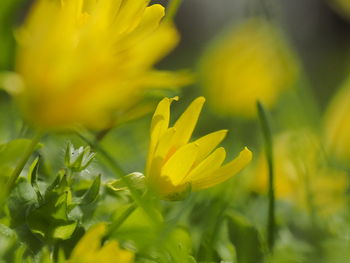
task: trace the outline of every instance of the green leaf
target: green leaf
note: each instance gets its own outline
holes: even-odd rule
[[[238,214],[234,213],[228,213],[227,219],[229,238],[236,248],[237,258],[239,263],[258,263],[263,261],[263,257],[262,248],[258,232],[256,228],[252,225],[242,216]]]
[[[29,215],[27,219],[27,223],[29,227],[32,232],[39,235],[43,238],[50,240],[55,239],[60,239],[65,240],[71,237],[74,231],[77,226],[77,222],[68,219],[66,212],[66,205],[62,204],[58,208],[47,205],[38,208],[32,211]]]
[[[68,222],[64,224],[60,225],[53,229],[52,237],[55,239],[58,239],[65,240],[70,238],[74,232],[77,226],[77,222],[71,221]]]
[[[31,143],[31,140],[27,139],[17,139],[9,142],[5,144],[0,145],[0,177],[5,177],[10,175],[11,173],[15,168],[18,163],[23,157],[24,153],[23,149],[25,149],[29,147]]]
[[[91,203],[96,200],[97,196],[98,196],[101,182],[101,175],[98,175],[93,182],[91,186],[87,191],[83,197],[82,198],[81,205],[87,205]]]
[[[43,238],[51,240],[56,239],[66,240],[70,238],[74,231],[77,226],[77,222],[72,221],[67,219],[65,220],[56,218],[51,215],[53,214],[47,214],[47,211],[42,207],[38,209],[31,212],[28,217],[27,222],[29,227],[32,232],[39,235]]]
[[[58,173],[55,179],[51,184],[52,185],[49,185],[45,192],[45,200],[49,194],[57,187],[58,187],[62,180],[65,176],[66,175],[66,171],[63,169],[61,169]]]
[[[28,176],[28,178],[34,190],[35,191],[38,198],[38,200],[40,204],[43,202],[43,198],[40,192],[37,182],[37,176],[39,164],[39,158],[38,156],[30,166]]]
[[[36,184],[37,180],[37,173],[39,164],[38,160],[39,162],[39,157],[37,157],[30,166],[28,174],[28,178],[31,184],[32,185]]]
[[[26,153],[22,149],[27,149],[31,146],[32,141],[28,139],[17,139],[9,142],[5,144],[0,145],[0,185],[7,185],[10,177],[14,171],[16,167],[21,161],[24,157]],[[2,189],[0,192],[0,202],[5,198],[6,190]]]
[[[64,172],[60,172],[52,184],[48,188],[45,193],[43,204],[29,213],[27,220],[28,226],[33,233],[37,234],[46,240],[67,239],[71,236],[77,226],[77,222],[72,220],[68,217],[69,209],[71,205],[71,192],[67,181],[67,177]]]
[[[65,156],[64,161],[66,167],[69,167],[71,162],[71,157],[73,154],[74,149],[72,144],[69,142],[68,141],[67,147],[65,152]]]
[[[14,255],[13,263],[22,263],[24,260],[24,254],[26,250],[26,246],[22,245],[20,245],[15,252]]]
[[[27,223],[29,228],[32,233],[40,235],[43,238],[48,237],[50,230],[50,217],[44,214],[43,214],[42,210],[38,209],[31,211],[27,218]]]
[[[32,209],[37,202],[35,193],[33,189],[26,178],[20,177],[17,185],[11,193],[8,199],[8,206],[11,219],[11,224],[10,222],[11,227],[15,227],[21,224],[24,224],[27,213]]]

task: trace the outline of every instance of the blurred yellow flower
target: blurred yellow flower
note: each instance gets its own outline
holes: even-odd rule
[[[226,155],[225,149],[221,147],[216,148],[226,135],[227,131],[223,130],[211,133],[192,142],[189,142],[205,100],[203,97],[196,98],[175,123],[173,127],[169,127],[170,111],[170,103],[178,98],[164,98],[159,104],[153,116],[151,127],[150,142],[146,171],[146,179],[149,185],[158,193],[162,196],[170,199],[184,192],[189,188],[195,191],[211,187],[227,180],[244,168],[252,160],[252,153],[246,148],[242,150],[238,157],[226,164],[222,166],[224,160]]]
[[[331,6],[336,11],[340,14],[349,19],[350,19],[350,1],[348,0],[328,0],[328,1]]]
[[[298,132],[292,133],[292,132],[280,135],[275,138],[274,156],[275,180],[275,192],[276,198],[281,199],[295,203],[298,207],[308,209],[314,209],[320,214],[325,215],[333,213],[345,207],[346,203],[346,192],[349,184],[346,172],[326,165],[322,157],[322,151],[317,137],[308,131],[303,130]],[[258,192],[263,193],[267,193],[268,175],[265,156],[262,154],[258,160],[256,172],[256,176],[253,183],[253,189]]]
[[[346,163],[350,160],[350,77],[334,97],[330,103],[326,112],[325,117],[325,137],[327,148],[330,152],[332,157],[336,158],[340,161]]]
[[[23,78],[25,86],[19,96],[19,100],[26,115],[34,124],[47,128],[64,128],[77,124],[81,124],[91,128],[102,128],[110,124],[111,120],[123,115],[139,102],[146,90],[152,88],[170,88],[187,83],[189,79],[188,74],[154,70],[153,66],[176,46],[179,40],[178,32],[170,22],[161,22],[164,15],[164,8],[158,4],[150,5],[148,0],[38,0],[32,8],[23,27],[18,31],[17,38],[19,44],[16,65],[16,70]]]
[[[229,114],[246,117],[250,118],[256,116],[256,101],[259,100],[263,102],[266,107],[271,108],[276,102],[281,92],[291,87],[298,75],[298,66],[287,45],[278,30],[274,25],[261,18],[254,18],[246,20],[236,28],[228,32],[215,44],[204,55],[200,65],[200,69],[203,87],[207,95],[209,103],[219,112],[223,114]]]
[[[108,241],[103,245],[101,245],[101,241],[103,237],[106,232],[106,225],[103,223],[99,223],[88,230],[86,234],[83,236],[75,247],[68,262],[73,263],[94,263],[99,262],[108,263],[112,263],[116,262],[121,263],[130,263],[134,262],[134,254],[131,252],[120,248],[118,242],[114,240]]]

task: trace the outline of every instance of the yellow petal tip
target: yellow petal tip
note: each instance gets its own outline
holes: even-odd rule
[[[244,155],[245,156],[247,160],[251,161],[252,159],[253,154],[252,153],[248,148],[249,147],[244,147],[244,148],[240,153],[240,155]]]
[[[206,101],[205,97],[201,96],[197,98],[196,97],[195,101],[201,104],[204,104],[205,100]]]

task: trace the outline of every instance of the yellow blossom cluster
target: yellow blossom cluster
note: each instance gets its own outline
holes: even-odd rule
[[[159,104],[153,116],[151,126],[151,139],[148,156],[146,171],[146,178],[148,182],[157,192],[163,196],[171,198],[175,194],[183,192],[188,188],[195,191],[211,187],[227,180],[244,168],[251,160],[252,154],[247,148],[243,149],[237,158],[226,164],[222,165],[227,153],[223,147],[216,148],[219,143],[225,138],[227,131],[223,130],[211,133],[192,142],[189,141],[197,122],[200,113],[205,100],[202,96],[193,101],[175,123],[173,127],[169,127],[170,111],[170,103],[178,98],[164,98]]]
[[[298,75],[298,65],[289,47],[276,26],[265,19],[257,17],[248,19],[234,28],[229,30],[205,53],[200,65],[200,70],[203,88],[208,98],[209,103],[219,112],[223,114],[234,115],[249,118],[256,116],[256,101],[259,100],[268,108],[273,107],[282,92],[290,88],[296,80]]]
[[[153,88],[171,88],[190,82],[188,74],[154,70],[153,66],[173,49],[179,41],[179,36],[173,24],[169,22],[161,22],[164,15],[164,7],[158,4],[149,5],[150,1],[140,0],[101,0],[97,1],[87,0],[38,0],[31,9],[25,23],[17,32],[18,46],[16,69],[23,79],[24,87],[18,94],[18,99],[27,118],[36,125],[45,128],[68,128],[74,125],[79,124],[91,128],[103,128],[110,125],[115,119],[126,114],[136,106],[148,89]]]

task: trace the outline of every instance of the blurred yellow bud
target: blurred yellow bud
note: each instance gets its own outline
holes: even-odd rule
[[[188,74],[154,70],[153,66],[173,49],[179,41],[179,36],[174,26],[170,23],[161,23],[164,16],[164,8],[158,4],[150,5],[148,0],[99,0],[95,1],[85,0],[37,0],[31,10],[23,26],[17,31],[18,47],[16,66],[16,70],[22,77],[25,85],[22,91],[18,96],[19,101],[27,118],[33,123],[44,128],[66,128],[76,124],[84,125],[90,128],[103,128],[111,124],[112,120],[124,115],[136,105],[142,98],[146,90],[152,88],[172,88],[186,83],[190,81]]]
[[[195,191],[208,188],[227,180],[244,168],[252,160],[252,153],[246,148],[242,150],[238,157],[223,166],[222,164],[226,156],[224,147],[215,148],[225,138],[227,131],[223,130],[211,133],[192,142],[189,142],[205,100],[203,97],[196,98],[175,123],[173,127],[169,127],[170,111],[170,103],[178,98],[164,98],[159,104],[153,116],[151,127],[150,142],[146,171],[146,179],[148,184],[158,193],[166,199],[180,199],[187,190],[193,190]]]
[[[325,137],[327,148],[330,152],[332,156],[336,158],[340,161],[346,163],[350,160],[350,79],[345,82],[345,83],[332,100],[329,105],[325,115]]]
[[[203,82],[202,84],[209,102],[219,113],[235,115],[250,118],[256,116],[256,100],[261,101],[267,108],[271,108],[276,102],[281,92],[291,87],[295,81],[298,75],[298,67],[296,62],[282,36],[274,25],[261,18],[253,18],[245,21],[232,30],[229,31],[223,36],[205,53],[200,65],[200,71]]]
[[[314,209],[319,213],[325,215],[336,212],[345,206],[346,202],[346,193],[349,182],[346,172],[332,167],[327,166],[325,160],[322,160],[322,151],[317,137],[310,132],[304,130],[293,133],[292,132],[280,135],[275,138],[274,145],[275,191],[276,198],[294,203],[298,207],[311,210]],[[267,193],[268,179],[268,173],[266,160],[263,154],[258,158],[255,181],[253,183],[253,189],[260,193]]]
[[[134,262],[134,254],[131,252],[120,248],[118,242],[114,240],[108,241],[103,245],[101,245],[102,239],[106,232],[106,226],[104,223],[100,223],[90,228],[87,232],[80,240],[73,250],[70,258],[68,262],[71,263],[94,263],[99,262],[108,263],[112,263],[116,262],[121,263],[130,263]]]

